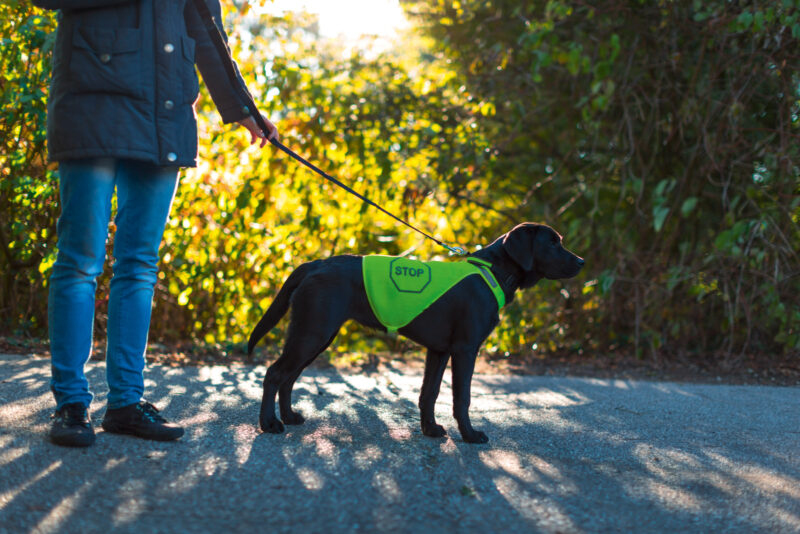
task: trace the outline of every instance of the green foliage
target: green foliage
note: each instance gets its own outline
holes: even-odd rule
[[[243,340],[292,269],[304,261],[344,253],[398,253],[411,249],[424,258],[441,253],[420,237],[277,152],[248,149],[245,132],[223,133],[210,99],[204,94],[198,105],[200,129],[208,134],[200,150],[200,167],[186,172],[165,236],[165,251],[155,321],[161,336],[178,340],[190,335],[202,341]],[[443,90],[431,86],[431,79],[413,79],[398,57],[367,58],[358,52],[347,54],[317,40],[310,19],[288,17],[248,24],[246,43],[240,30],[231,33],[234,55],[239,59],[256,100],[265,104],[262,110],[279,123],[284,142],[389,210],[431,230],[449,242],[454,239],[445,209],[450,197],[436,192],[436,174],[429,163],[444,150],[458,151],[452,137],[468,139],[471,134],[459,118],[460,109]],[[339,349],[360,341],[361,328],[347,325]],[[248,20],[234,12],[227,26],[242,29]]]
[[[587,258],[586,270],[575,282],[543,282],[513,301],[486,347],[490,353],[567,350],[588,353],[617,348],[665,352],[800,350],[800,176],[798,165],[800,99],[797,54],[800,19],[798,2],[785,1],[762,7],[721,1],[697,2],[604,1],[600,3],[408,0],[403,3],[421,32],[400,51],[376,55],[342,49],[317,37],[313,19],[303,16],[253,18],[246,7],[226,6],[233,50],[252,92],[279,127],[285,143],[376,201],[449,242],[483,245],[523,220],[546,221],[564,234],[567,246]],[[165,236],[150,339],[237,343],[243,340],[291,270],[304,261],[344,253],[413,253],[429,259],[442,251],[273,150],[249,148],[245,132],[222,129],[210,99],[203,93],[197,107],[201,130],[200,167],[185,171]],[[18,1],[1,5],[3,163],[0,190],[1,331],[44,334],[46,279],[52,262],[58,209],[53,170],[44,163],[44,105],[54,18]],[[338,349],[377,350],[359,326],[346,324]],[[397,339],[385,335],[380,342],[399,348]]]
[[[570,295],[575,311],[569,321],[576,344],[586,339],[590,347],[633,345],[638,354],[647,348],[686,351],[798,350],[800,341],[800,258],[798,139],[800,119],[797,46],[800,33],[800,3],[791,1],[760,6],[735,2],[608,1],[577,5],[571,2],[459,1],[409,0],[404,3],[440,55],[458,74],[476,107],[498,110],[480,120],[481,130],[496,148],[480,179],[492,182],[493,203],[508,198],[516,219],[543,219],[565,232],[565,241],[587,255],[587,283],[582,294]],[[540,295],[526,295],[525,310],[532,310]]]
[[[46,98],[55,25],[52,17],[33,12],[27,1],[8,0],[0,4],[0,130],[0,277],[0,331],[31,331],[41,333],[46,327],[46,309],[43,286],[43,273],[47,272],[55,259],[54,255],[57,188],[52,168],[46,166],[45,151]]]

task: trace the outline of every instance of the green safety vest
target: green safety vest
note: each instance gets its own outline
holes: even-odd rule
[[[403,257],[371,255],[363,257],[363,277],[368,299],[374,313],[380,322],[391,332],[395,331],[409,323],[460,281],[470,275],[479,274],[490,288],[496,298],[499,310],[505,305],[505,296],[502,289],[490,270],[491,264],[477,257],[455,262],[427,261],[414,260]]]

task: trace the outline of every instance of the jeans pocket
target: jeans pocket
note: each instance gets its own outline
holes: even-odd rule
[[[184,60],[184,66],[186,74],[183,77],[183,103],[194,103],[199,93],[199,82],[195,67],[195,41],[187,36],[182,36],[181,39],[182,52]]]
[[[72,39],[72,50],[69,69],[69,90],[73,93],[94,93],[122,95],[140,99],[145,98],[144,84],[141,79],[142,73],[142,31],[137,28],[103,28],[78,26],[74,29]]]

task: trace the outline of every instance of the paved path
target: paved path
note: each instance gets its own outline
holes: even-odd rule
[[[367,376],[314,370],[299,381],[295,397],[308,422],[282,435],[259,434],[256,423],[263,367],[150,367],[146,374],[149,399],[187,427],[187,435],[176,443],[156,443],[99,432],[95,446],[81,450],[58,448],[45,439],[53,404],[48,391],[48,360],[0,355],[0,532],[320,532],[582,532],[800,532],[800,388],[704,385],[542,377],[477,376],[473,382],[472,422],[491,437],[488,445],[463,444],[452,419],[449,380],[444,385],[436,413],[450,436],[437,441],[419,433],[416,399],[421,376],[405,376],[396,370]],[[98,394],[91,413],[98,423],[106,404],[102,364],[90,364],[88,375]]]

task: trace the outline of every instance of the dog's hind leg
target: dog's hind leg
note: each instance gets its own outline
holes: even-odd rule
[[[293,410],[291,406],[291,397],[294,384],[306,366],[305,365],[279,387],[279,407],[280,417],[283,423],[287,425],[299,425],[304,423],[305,419],[300,412]]]
[[[485,443],[489,441],[485,433],[474,429],[471,424],[468,411],[470,406],[471,382],[478,350],[470,350],[461,352],[454,352],[452,361],[453,389],[453,413],[458,425],[459,430],[465,442],[472,443]]]
[[[320,352],[319,348],[321,344],[310,337],[299,335],[292,335],[293,325],[290,325],[290,331],[281,355],[268,369],[263,384],[263,393],[259,421],[262,432],[279,433],[284,432],[284,424],[275,417],[275,396],[280,391],[291,391],[293,384],[307,364]],[[289,402],[286,395],[281,394],[281,412],[285,412],[285,407]]]
[[[313,358],[304,357],[310,353],[316,355],[317,351],[308,338],[291,335],[292,326],[290,332],[280,357],[268,368],[263,385],[263,393],[259,419],[261,430],[265,432],[280,433],[284,431],[284,424],[275,417],[275,396],[280,391],[285,391],[284,386],[288,384],[289,391],[305,366],[305,361]],[[284,415],[285,395],[281,394],[281,415]],[[286,421],[289,425],[294,423]]]
[[[304,368],[314,360],[332,341],[346,318],[346,311],[342,308],[334,308],[320,305],[325,299],[313,300],[302,295],[293,302],[291,322],[289,326],[287,337],[281,356],[268,368],[264,381],[263,394],[259,419],[261,429],[265,432],[276,433],[284,432],[284,424],[275,417],[275,396],[281,390],[281,416],[288,416],[287,424],[298,424],[297,418],[293,418],[290,403],[290,394],[294,383]]]
[[[284,426],[281,421],[275,417],[275,396],[279,388],[278,383],[276,385],[275,374],[270,372],[273,368],[274,364],[268,370],[263,382],[263,390],[259,418],[259,424],[262,431],[272,433],[280,433],[284,431]]]
[[[279,410],[282,422],[287,425],[299,425],[304,423],[305,419],[300,412],[294,411],[291,406],[291,397],[293,388],[296,381],[299,377],[304,369],[321,353],[331,344],[334,339],[336,334],[334,334],[328,341],[322,349],[310,359],[291,377],[282,384],[279,389]]]
[[[430,437],[441,437],[446,435],[446,430],[435,422],[434,409],[436,400],[438,396],[443,375],[445,369],[449,358],[449,354],[445,352],[436,351],[429,349],[427,353],[425,367],[423,383],[421,389],[419,402],[421,425],[423,434]]]

